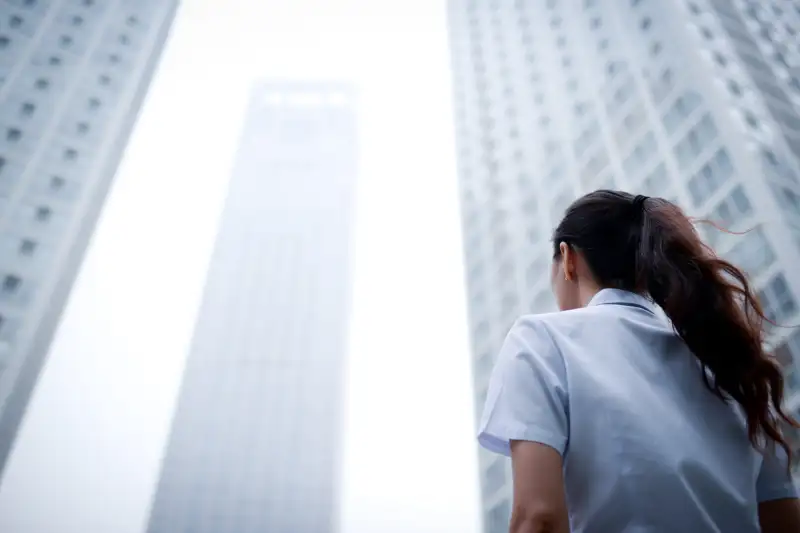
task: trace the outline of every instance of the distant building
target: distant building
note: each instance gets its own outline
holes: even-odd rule
[[[743,237],[702,230],[717,252],[748,270],[769,316],[781,324],[800,324],[800,83],[798,36],[800,29],[800,2],[726,0],[654,1],[543,0],[538,2],[449,0],[449,14],[463,227],[473,353],[476,409],[481,410],[493,360],[512,321],[520,314],[555,310],[547,273],[551,257],[550,233],[568,205],[581,194],[601,187],[627,190],[674,200],[694,216],[709,217],[734,231],[758,227]],[[506,460],[480,451],[481,480],[486,533],[506,531],[510,506],[510,474]],[[800,413],[799,330],[775,328],[770,339],[787,369],[790,385],[789,406]]]
[[[0,0],[0,473],[4,467],[42,367],[61,314],[165,42],[178,4],[177,0]]]
[[[268,83],[257,86],[251,101],[210,270],[151,515],[148,533],[273,532],[322,533],[338,531],[344,371],[350,295],[351,239],[356,181],[355,96],[344,86],[309,83]]]

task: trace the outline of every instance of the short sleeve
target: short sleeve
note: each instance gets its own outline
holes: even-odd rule
[[[514,440],[532,441],[550,446],[563,455],[568,441],[568,398],[566,380],[566,371],[562,355],[555,345],[550,334],[535,316],[521,318],[512,328],[506,338],[491,376],[485,405],[479,428],[478,441],[486,450],[510,456],[510,442]]]
[[[762,465],[757,479],[756,488],[758,502],[762,502],[787,498],[794,498],[798,497],[797,489],[787,468],[787,463],[788,459],[785,452],[782,447],[777,445],[768,447],[764,453]]]

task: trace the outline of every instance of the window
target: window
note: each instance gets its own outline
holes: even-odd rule
[[[511,514],[511,504],[508,499],[504,499],[489,510],[486,519],[487,521],[485,531],[488,533],[493,533],[507,531],[508,532]]]
[[[641,20],[640,25],[640,27],[642,31],[646,31],[651,27],[652,23],[652,21],[650,17],[645,17]]]
[[[775,349],[774,353],[779,362],[786,367],[791,367],[795,365],[797,361],[800,361],[800,331],[797,331],[788,338],[785,343]],[[800,389],[800,384],[795,380],[794,390]]]
[[[658,77],[658,78],[651,83],[651,92],[654,100],[657,104],[662,102],[664,99],[671,91],[674,86],[674,75],[671,68],[667,67],[662,72]]]
[[[775,275],[759,294],[759,299],[763,307],[765,315],[769,320],[775,323],[780,324],[790,318],[797,310],[797,303],[783,274],[781,273]]]
[[[10,40],[7,36],[3,35],[0,35],[0,49],[4,49],[8,47],[10,44]]]
[[[65,179],[59,176],[55,175],[50,177],[49,184],[49,189],[53,191],[58,191],[64,188],[65,184]]]
[[[712,40],[713,38],[713,34],[709,29],[705,27],[701,27],[700,30],[703,37],[707,40]]]
[[[491,354],[487,352],[481,354],[477,359],[475,366],[476,374],[478,376],[490,376],[493,366],[493,358]]]
[[[710,215],[710,219],[717,225],[724,229],[728,230],[732,229],[736,224],[749,216],[752,212],[752,207],[741,185],[737,185],[714,209]]]
[[[122,45],[128,45],[130,42],[130,38],[125,34],[121,34],[118,38],[119,43]]]
[[[682,169],[690,165],[717,136],[717,128],[709,114],[706,114],[683,138],[674,148],[675,155],[678,160],[679,165]]]
[[[2,292],[8,294],[12,294],[17,293],[22,283],[22,279],[16,275],[10,274],[3,278],[2,288]]]
[[[618,62],[611,62],[607,65],[606,69],[607,73],[610,77],[612,77],[618,72],[620,67],[620,63]]]
[[[59,43],[62,48],[68,48],[72,45],[73,41],[72,37],[68,35],[62,35],[59,40]]]
[[[608,48],[609,44],[609,40],[604,38],[598,44],[598,48],[601,50],[605,50]]]
[[[700,14],[701,12],[700,8],[693,2],[689,2],[688,5],[690,11],[694,14]]]
[[[119,55],[115,54],[110,54],[109,57],[109,62],[112,64],[118,64],[120,61],[120,59]]]
[[[98,83],[102,86],[106,86],[110,85],[111,81],[111,79],[109,76],[104,74],[105,75],[100,75],[98,79]]]
[[[545,272],[547,272],[548,263],[543,255],[539,255],[532,262],[527,269],[526,276],[528,282],[531,286],[535,285],[537,281],[541,280]]]
[[[784,208],[790,212],[800,212],[800,195],[799,195],[789,188],[776,185],[773,185],[773,190],[776,194],[779,204]]]
[[[652,155],[657,152],[658,148],[656,140],[652,131],[646,134],[642,140],[636,145],[631,153],[623,162],[623,168],[626,173],[630,175],[645,165]]]
[[[775,260],[775,256],[774,252],[761,229],[758,228],[749,232],[738,238],[736,244],[727,255],[728,259],[733,263],[741,268],[751,277],[755,277],[765,271]]]
[[[23,20],[20,16],[16,15],[12,15],[9,19],[9,27],[12,28],[17,28],[21,27],[23,23]]]
[[[714,51],[713,54],[714,61],[721,66],[725,67],[727,64],[727,60],[724,55],[717,51]]]
[[[94,0],[83,0],[82,2],[83,6],[88,7],[90,7],[94,5]]]
[[[593,17],[590,22],[590,28],[594,30],[599,29],[602,25],[602,21],[600,17]]]
[[[745,121],[750,128],[756,130],[760,128],[760,124],[756,116],[749,110],[745,110],[744,113]]]
[[[23,256],[32,256],[37,248],[37,242],[27,239],[23,239],[19,245],[19,254]]]
[[[650,55],[654,57],[659,55],[661,53],[662,49],[662,44],[659,42],[655,42],[651,45],[650,50]]]
[[[84,21],[83,17],[80,16],[80,15],[76,15],[72,17],[71,21],[72,25],[77,27],[82,25]]]
[[[133,27],[138,25],[138,20],[136,16],[132,15],[128,17],[127,16],[126,23],[129,27]]]
[[[742,96],[743,92],[741,87],[737,81],[733,80],[728,80],[727,85],[729,92],[734,95],[738,97]]]
[[[17,142],[22,138],[22,133],[19,129],[15,128],[9,128],[6,133],[6,140],[10,142]]]
[[[48,80],[44,78],[40,78],[36,80],[35,84],[35,88],[39,90],[46,90],[49,88],[50,84]]]
[[[635,91],[635,86],[631,83],[627,83],[616,90],[613,95],[613,100],[618,106],[622,106],[630,97],[634,95]]]
[[[62,61],[60,57],[56,56],[50,56],[48,60],[48,64],[52,66],[58,66],[62,64]]]
[[[664,163],[660,163],[644,180],[643,189],[650,195],[658,197],[664,197],[671,187],[666,167]]]
[[[68,161],[73,161],[77,159],[77,155],[78,155],[76,150],[72,148],[66,148],[62,154],[64,159]]]
[[[76,130],[78,134],[82,136],[85,135],[89,132],[89,124],[85,122],[78,122],[76,126]]]
[[[96,98],[93,97],[88,100],[88,108],[91,110],[95,110],[99,108],[101,104],[100,100]]]
[[[790,65],[786,57],[782,52],[778,51],[776,51],[773,55],[773,59],[782,66],[786,68],[790,68]]]
[[[36,208],[35,215],[35,219],[39,222],[45,222],[49,221],[52,215],[52,211],[49,207],[45,206],[41,206]]]
[[[725,183],[729,180],[733,173],[733,167],[727,152],[724,148],[720,148],[711,158],[696,174],[691,177],[688,183],[689,192],[695,207],[699,207],[715,192]]]
[[[692,112],[702,104],[702,97],[695,91],[689,90],[677,98],[673,104],[662,117],[662,121],[667,132],[672,133],[690,116]]]

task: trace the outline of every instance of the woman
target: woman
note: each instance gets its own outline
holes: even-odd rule
[[[489,450],[511,456],[514,479],[511,533],[553,532],[608,533],[634,532],[739,533],[782,533],[800,531],[800,504],[788,470],[790,451],[779,425],[799,426],[782,408],[783,380],[780,367],[764,349],[763,315],[743,273],[707,249],[682,211],[666,200],[599,190],[574,202],[555,231],[551,284],[561,313],[521,317],[509,332],[493,372],[478,441]]]

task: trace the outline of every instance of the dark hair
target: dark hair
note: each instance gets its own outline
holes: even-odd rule
[[[691,221],[677,205],[663,199],[599,189],[573,202],[554,232],[553,241],[556,257],[561,242],[581,251],[595,279],[602,287],[622,289],[647,295],[665,311],[677,333],[701,363],[703,377],[708,388],[724,401],[735,400],[745,411],[749,440],[756,449],[763,450],[770,439],[784,448],[791,462],[791,449],[781,431],[781,421],[796,429],[800,425],[783,410],[784,380],[780,364],[764,349],[764,323],[766,318],[745,274],[731,263],[719,258],[703,243]]]

